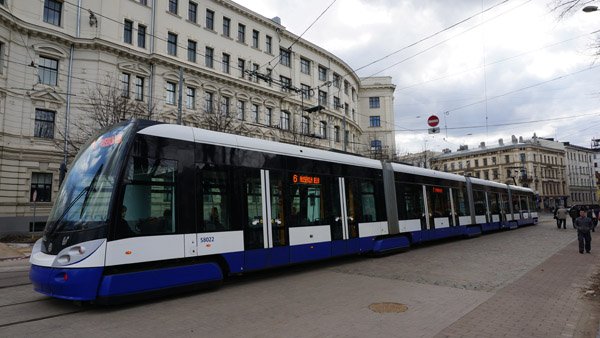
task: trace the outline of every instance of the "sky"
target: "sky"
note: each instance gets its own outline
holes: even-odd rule
[[[475,149],[483,141],[488,146],[497,145],[500,138],[509,141],[513,135],[527,139],[535,135],[587,147],[593,138],[600,138],[600,60],[595,56],[593,47],[600,35],[594,32],[600,30],[600,11],[589,13],[578,11],[559,21],[557,13],[550,10],[553,0],[388,0],[237,0],[239,4],[269,18],[278,16],[288,31],[300,35],[333,2],[323,16],[303,35],[304,39],[316,44],[341,58],[355,70],[387,55],[394,54],[372,65],[357,71],[358,76],[391,76],[395,85],[394,104],[397,151],[402,154],[419,152],[425,150],[440,151],[447,148],[454,152],[463,144]],[[431,114],[439,117],[440,134],[428,134],[427,119]]]

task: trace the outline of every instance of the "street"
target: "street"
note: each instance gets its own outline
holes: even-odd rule
[[[118,336],[249,336],[253,337],[378,336],[417,337],[449,336],[462,332],[467,336],[481,335],[483,331],[473,331],[473,324],[459,326],[461,319],[472,318],[488,301],[497,300],[498,296],[526,283],[530,274],[559,267],[557,263],[543,265],[549,259],[564,258],[564,273],[587,282],[597,270],[600,239],[593,234],[592,255],[579,255],[575,249],[576,233],[568,219],[568,230],[558,230],[550,216],[542,214],[545,218],[538,225],[486,235],[477,238],[446,241],[416,247],[408,252],[381,257],[350,257],[233,277],[219,289],[185,294],[119,306],[76,305],[70,302],[52,299],[35,293],[27,279],[28,267],[23,260],[0,262],[0,336]],[[583,295],[588,284],[571,282],[557,276],[576,287],[562,289],[571,293],[560,296],[555,302],[564,302],[570,316],[548,323],[547,332],[552,336],[585,336],[597,332],[598,311]],[[393,303],[406,306],[398,311],[371,311],[370,306],[379,303]],[[577,273],[569,272],[569,261],[583,261]],[[520,331],[529,336],[542,331]],[[514,322],[503,320],[508,329]],[[489,331],[490,335],[504,335],[497,331]]]

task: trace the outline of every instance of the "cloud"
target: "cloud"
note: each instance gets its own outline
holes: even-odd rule
[[[339,1],[306,33],[305,38],[340,57],[355,69],[395,51],[402,50],[376,64],[359,71],[359,76],[369,76],[387,68],[378,75],[391,76],[397,87],[395,94],[395,112],[398,148],[412,152],[421,151],[425,144],[430,151],[456,147],[465,142],[477,147],[481,141],[497,143],[498,138],[510,139],[511,135],[530,137],[535,133],[539,136],[552,137],[587,147],[600,125],[593,127],[600,114],[599,82],[600,67],[576,73],[595,64],[589,48],[594,39],[590,33],[598,29],[598,16],[581,12],[559,21],[554,13],[548,12],[547,1],[529,1],[507,2],[481,15],[476,14],[498,2],[465,0],[448,2],[439,0],[345,0]],[[287,29],[296,34],[302,33],[330,2],[307,0],[302,2],[283,0],[243,0],[248,7],[267,17],[279,15]],[[439,123],[448,125],[448,130],[434,135],[427,134],[426,117],[433,113],[446,118]],[[405,47],[471,16],[470,20],[409,48]]]

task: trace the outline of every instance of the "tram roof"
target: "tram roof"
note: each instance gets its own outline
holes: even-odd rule
[[[347,154],[326,151],[313,148],[294,145],[259,139],[243,136],[178,125],[168,124],[157,124],[142,129],[137,133],[148,135],[168,138],[192,142],[216,145],[270,153],[324,161],[380,169],[382,168],[380,161]]]

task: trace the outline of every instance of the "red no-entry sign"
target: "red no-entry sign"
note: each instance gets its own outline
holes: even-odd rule
[[[436,115],[432,115],[428,118],[427,122],[430,127],[436,127],[439,123],[439,119]]]

